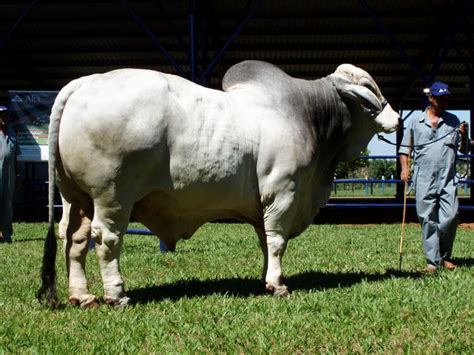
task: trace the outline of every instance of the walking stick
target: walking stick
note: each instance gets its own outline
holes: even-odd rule
[[[405,231],[405,224],[406,210],[407,190],[407,188],[408,184],[406,180],[404,183],[404,191],[403,208],[403,212],[401,229],[401,233],[399,251],[399,271],[401,271],[403,252],[403,242]]]

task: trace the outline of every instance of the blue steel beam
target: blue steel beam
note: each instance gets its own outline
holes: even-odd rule
[[[209,75],[215,67],[224,54],[226,50],[240,33],[244,27],[249,21],[262,4],[264,0],[258,0],[256,5],[254,7],[239,23],[233,32],[219,52],[215,56],[211,62],[201,74],[199,80],[201,81]]]
[[[404,122],[413,114],[415,110],[411,110],[402,120]]]
[[[467,71],[468,70],[470,73],[473,69],[473,66],[468,61],[464,60],[463,63]],[[466,58],[466,55],[460,50],[461,49],[456,47],[455,49],[460,58]]]
[[[183,38],[179,33],[180,32],[176,25],[172,22],[171,21],[167,23],[167,27],[168,27],[170,31],[175,33],[175,37],[177,41],[181,48],[182,48],[184,52],[188,46],[184,39]],[[165,12],[165,8],[162,4],[162,2],[157,0],[158,1],[154,1],[160,11]],[[186,52],[187,57],[189,58],[189,53]]]
[[[126,234],[139,235],[154,235],[150,230],[133,228],[129,228],[128,230],[127,228]],[[160,250],[162,252],[167,252],[169,251],[165,243],[161,240],[159,240]]]
[[[463,23],[465,19],[468,6],[467,2],[463,0],[463,5],[460,11],[459,16],[455,16],[454,22],[450,29],[448,37],[444,44],[443,48],[439,52],[431,69],[429,79],[428,78],[429,83],[433,82],[439,72],[440,68],[443,63],[446,56],[449,50],[453,47],[454,39],[455,35],[459,32],[459,29]]]
[[[122,0],[122,4],[133,18],[137,24],[149,37],[160,50],[166,58],[175,68],[181,77],[188,77],[182,68],[176,61],[170,53],[165,49],[157,38],[148,28],[146,25],[133,10],[128,4],[127,0]]]
[[[424,83],[425,87],[430,85],[435,79],[439,72],[441,66],[449,50],[453,47],[461,57],[465,57],[458,48],[454,46],[454,38],[465,19],[466,13],[470,13],[470,0],[464,0],[456,16],[454,21],[448,21],[448,23],[453,23],[450,27],[448,34],[448,39],[444,41],[444,46],[437,48],[438,52],[430,71],[424,74]],[[441,12],[444,11],[435,9],[432,3],[429,4],[432,11],[432,16],[440,18],[442,17],[445,22],[445,15]],[[423,95],[421,104],[423,111],[429,104],[427,97]],[[408,86],[408,89],[404,91],[408,93],[415,83],[413,80]],[[464,64],[469,71],[472,67],[465,61]],[[401,99],[403,101],[405,97],[404,95]]]
[[[196,80],[196,37],[195,14],[195,0],[191,0],[191,5],[190,7],[191,9],[189,17],[190,37],[190,54],[189,58],[190,62],[190,78],[194,83]]]
[[[390,31],[386,27],[383,23],[367,3],[365,0],[358,0],[359,4],[363,9],[372,19],[378,28],[383,32],[385,36],[397,50],[400,54],[410,66],[424,84],[425,80],[422,70],[421,71],[413,60],[406,52],[401,46]]]
[[[0,49],[1,51],[4,47],[6,43],[13,34],[18,26],[21,24],[24,19],[28,14],[35,6],[37,2],[37,0],[33,0],[30,4],[24,11],[17,20],[9,29],[6,34],[2,39],[0,42]]]

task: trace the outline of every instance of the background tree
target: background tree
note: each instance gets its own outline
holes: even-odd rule
[[[370,165],[369,159],[357,159],[351,162],[340,162],[335,172],[337,179],[358,178],[365,178],[366,173],[365,172]],[[369,156],[369,151],[366,147],[365,150],[361,152],[360,156]]]
[[[375,159],[370,163],[369,170],[369,175],[371,178],[380,179],[383,175],[387,180],[393,175],[395,178],[396,174],[396,161],[392,159],[389,160],[385,159]]]

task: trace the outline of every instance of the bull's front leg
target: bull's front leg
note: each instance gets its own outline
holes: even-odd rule
[[[266,207],[264,213],[265,245],[262,246],[262,251],[266,253],[265,258],[264,272],[266,272],[265,279],[265,284],[266,290],[276,296],[288,296],[289,292],[288,288],[284,283],[282,268],[282,259],[285,252],[288,240],[288,235],[295,211],[292,207],[294,201],[292,193],[285,193],[276,197],[271,204]]]
[[[267,247],[267,256],[268,262],[265,280],[266,285],[265,286],[267,291],[271,292],[275,296],[288,296],[289,292],[288,287],[283,282],[283,276],[281,264],[282,258],[286,249],[287,239],[280,233],[271,231],[266,233]]]

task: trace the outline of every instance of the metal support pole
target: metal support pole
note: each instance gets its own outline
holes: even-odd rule
[[[398,130],[396,133],[396,150],[395,154],[397,155],[401,144],[404,133],[404,125],[405,127],[404,121],[406,121],[402,119],[402,125],[403,123],[402,129]],[[403,197],[403,188],[400,184],[396,184],[396,199],[401,200]],[[396,158],[396,175],[398,175],[394,178],[398,179],[400,177],[401,171],[401,167],[400,160]],[[403,110],[401,108],[400,112],[400,116],[401,118],[403,114]],[[408,117],[411,113],[406,117],[407,119]]]
[[[245,18],[240,21],[233,32],[219,52],[215,56],[211,62],[201,74],[199,80],[201,81],[209,75],[214,69],[217,64],[224,54],[226,50],[235,39],[240,33],[244,27],[260,7],[264,0],[258,0],[256,5],[254,7],[245,17]]]
[[[138,25],[149,37],[160,50],[166,58],[175,68],[181,77],[188,77],[182,68],[176,61],[169,52],[165,49],[157,38],[153,34],[148,28],[144,22],[140,19],[129,5],[127,0],[122,0],[122,4],[133,18]]]
[[[471,72],[469,83],[470,93],[470,125],[469,123],[470,131],[470,139],[474,139],[474,72]],[[471,150],[470,155],[471,153],[470,164],[470,181],[474,180],[474,151]],[[470,184],[470,205],[474,207],[474,184]]]
[[[6,43],[13,34],[17,28],[22,22],[27,15],[35,6],[37,2],[37,0],[33,0],[30,4],[20,16],[17,20],[10,28],[7,32],[3,39],[0,42],[0,50],[3,49]]]

